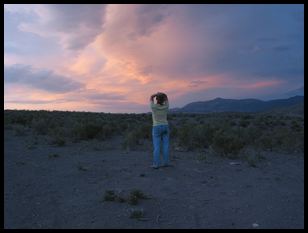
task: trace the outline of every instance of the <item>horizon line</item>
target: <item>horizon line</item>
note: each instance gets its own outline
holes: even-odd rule
[[[95,113],[114,114],[150,114],[151,112],[152,111],[144,112],[138,112],[140,113],[132,112],[108,112],[100,111],[102,112],[96,111],[91,111],[73,110],[59,110],[55,109],[51,110],[45,109],[8,109],[9,108],[5,109],[4,107],[4,111],[38,111],[57,112],[72,112],[91,113]],[[265,100],[263,100],[255,98],[245,98],[241,99],[231,98],[232,99],[217,97],[209,100],[199,101],[195,101],[188,103],[188,104],[192,103],[209,101],[217,99],[239,100],[252,99],[263,101],[265,102],[273,100],[279,100],[288,99],[296,97],[304,97],[304,93],[303,95],[295,95],[290,97],[284,98],[280,98]],[[187,104],[186,104],[181,107],[178,107],[170,108],[170,110],[173,109],[182,108],[187,105]]]

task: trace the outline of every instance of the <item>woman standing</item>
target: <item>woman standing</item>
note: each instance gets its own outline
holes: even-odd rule
[[[169,155],[169,127],[167,119],[167,115],[169,107],[168,99],[166,94],[158,92],[159,93],[153,94],[150,98],[150,104],[152,111],[152,118],[153,122],[152,133],[154,152],[153,150],[153,163],[152,167],[155,169],[159,168],[160,164],[160,148],[162,143],[163,155],[163,167],[170,166]],[[154,103],[154,97],[156,97],[157,103]]]

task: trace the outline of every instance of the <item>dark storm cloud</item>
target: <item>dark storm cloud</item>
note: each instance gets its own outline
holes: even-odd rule
[[[184,73],[188,74],[192,73],[202,75],[202,74],[233,73],[239,78],[258,73],[281,75],[286,79],[293,77],[290,71],[295,70],[303,70],[303,56],[304,40],[303,31],[300,26],[304,23],[298,19],[302,19],[301,14],[304,5],[246,5],[213,5],[195,5],[187,6],[187,10],[183,17],[187,17],[196,27],[195,38],[202,38],[216,49],[211,50],[204,47],[189,57],[183,57],[180,62],[174,68],[174,73],[179,74]],[[286,77],[286,70],[289,75]]]

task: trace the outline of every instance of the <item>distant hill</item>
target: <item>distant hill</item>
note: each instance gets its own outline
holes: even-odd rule
[[[296,96],[303,96],[304,94],[304,86],[301,87],[297,89],[292,90],[288,92],[284,93],[284,97],[282,98],[286,98]]]
[[[270,111],[276,109],[283,109],[298,105],[299,106],[303,106],[304,100],[304,96],[296,96],[286,99],[279,99],[267,101],[264,101],[256,99],[230,99],[216,98],[212,100],[206,101],[193,102],[188,104],[181,108],[174,109],[170,109],[170,112],[175,112],[199,113],[220,112],[257,112]],[[299,109],[301,107],[296,107]]]

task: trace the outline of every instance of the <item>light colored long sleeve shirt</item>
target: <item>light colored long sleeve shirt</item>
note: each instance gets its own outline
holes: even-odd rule
[[[164,101],[166,102],[162,105],[153,103],[155,102],[154,101],[150,101],[150,105],[152,110],[152,114],[153,126],[160,125],[168,125],[167,116],[168,111],[169,107],[169,105],[168,101]]]

